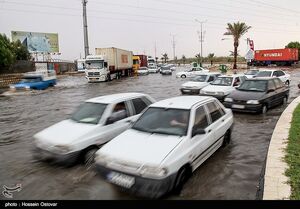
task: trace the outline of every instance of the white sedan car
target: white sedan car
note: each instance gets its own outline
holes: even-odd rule
[[[147,67],[140,67],[137,72],[139,76],[140,75],[148,75],[149,73],[149,71]]]
[[[45,129],[34,135],[35,143],[35,149],[34,156],[42,160],[48,159],[58,163],[68,164],[72,164],[79,160],[83,160],[84,163],[89,164],[93,161],[94,153],[98,150],[100,146],[109,141],[130,127],[131,123],[135,121],[146,107],[154,102],[154,99],[145,94],[135,93],[124,93],[120,94],[114,94],[90,99],[83,103],[74,113],[70,119],[64,120]]]
[[[268,70],[261,70],[254,76],[257,77],[278,77],[282,82],[288,86],[289,85],[291,81],[290,79],[290,75],[281,70],[272,70],[266,69]]]
[[[215,97],[221,101],[224,101],[225,97],[235,90],[235,88],[239,86],[240,84],[246,80],[246,77],[244,75],[240,75],[236,74],[234,75],[220,76],[209,85],[208,86],[203,88],[200,92],[200,95],[207,96],[211,96]]]
[[[208,73],[210,71],[206,69],[201,67],[193,67],[193,68],[180,72],[179,71],[176,75],[176,78],[181,78],[194,77],[198,75],[200,75],[204,73]]]
[[[131,193],[152,198],[158,198],[173,190],[180,192],[183,185],[190,175],[207,159],[222,146],[227,145],[230,141],[233,122],[233,116],[231,110],[225,108],[217,99],[210,97],[191,96],[189,97],[177,97],[168,99],[152,104],[141,116],[132,127],[102,147],[96,154],[96,168],[101,175],[109,182]]]
[[[151,73],[158,73],[159,72],[159,68],[158,70],[157,66],[153,65],[154,66],[149,66],[148,68],[148,72]]]

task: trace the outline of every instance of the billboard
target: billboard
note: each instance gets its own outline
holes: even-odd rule
[[[12,41],[15,41],[20,40],[22,44],[26,46],[27,47],[29,52],[33,53],[34,52],[59,52],[58,34],[56,33],[40,33],[32,32],[16,31],[12,31],[11,33],[12,37]]]

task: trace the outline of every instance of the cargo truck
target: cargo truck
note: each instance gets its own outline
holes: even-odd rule
[[[139,56],[140,60],[140,67],[148,67],[148,57],[145,55],[137,55],[135,56]]]
[[[298,53],[298,49],[288,48],[284,48],[286,49],[279,49],[259,50],[255,50],[254,54],[254,58],[255,59],[250,62],[248,62],[248,65],[253,66],[266,66],[270,65],[285,66],[291,66],[291,65],[299,60]]]
[[[109,81],[115,78],[119,79],[124,76],[130,76],[132,73],[133,62],[132,58],[133,54],[131,51],[124,50],[112,47],[113,48],[95,48],[95,55],[88,55],[85,62],[86,72],[86,77],[88,80],[88,82],[92,82]]]
[[[140,57],[135,55],[133,57],[133,73],[136,74],[137,74],[138,71],[140,67]]]

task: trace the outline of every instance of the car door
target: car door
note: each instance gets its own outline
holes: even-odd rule
[[[211,130],[210,124],[210,120],[208,116],[208,113],[204,105],[203,105],[196,107],[193,126],[193,130],[200,129],[204,130],[205,134],[192,135],[191,141],[192,153],[192,161],[191,163],[194,168],[197,168],[205,159],[209,150],[208,150],[212,143],[214,139],[213,137],[213,133]]]
[[[111,112],[110,116],[107,118],[105,126],[106,126],[105,129],[106,131],[105,136],[107,140],[108,141],[120,134],[124,131],[130,127],[131,121],[132,115],[133,117],[132,109],[129,102],[127,101],[123,101],[114,105]],[[115,113],[121,112],[123,110],[124,112],[125,110],[124,115],[120,115],[119,117],[114,117]],[[123,107],[122,108],[122,110],[118,110],[119,106]]]
[[[271,80],[268,80],[268,85],[267,102],[269,107],[272,107],[276,105],[278,100],[277,101],[276,95],[277,95],[276,91],[276,87],[274,82],[272,78]]]
[[[275,78],[274,81],[276,89],[276,91],[275,91],[277,96],[276,97],[276,103],[279,104],[282,102],[284,97],[286,97],[286,88],[284,84],[279,78]]]
[[[284,84],[287,80],[288,79],[286,74],[282,71],[277,71],[277,76]]]
[[[223,138],[227,130],[227,126],[226,128],[225,123],[226,122],[224,116],[225,116],[225,112],[219,105],[216,101],[214,101],[206,104],[207,109],[210,116],[211,121],[211,125],[209,126],[208,131],[211,131],[213,134],[213,142],[211,143],[216,143]]]

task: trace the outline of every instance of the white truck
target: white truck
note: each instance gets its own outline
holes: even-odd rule
[[[123,76],[128,76],[132,74],[132,70],[133,62],[132,58],[133,54],[131,51],[124,50],[111,47],[113,48],[95,48],[95,55],[87,55],[85,63],[86,71],[86,77],[88,80],[88,82],[94,82],[109,81],[115,78],[119,78]]]

